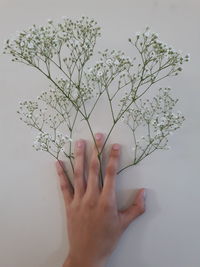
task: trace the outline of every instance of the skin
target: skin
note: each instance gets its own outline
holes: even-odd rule
[[[145,211],[145,188],[139,189],[132,205],[125,210],[118,210],[116,198],[116,176],[120,155],[120,144],[112,144],[105,173],[103,189],[99,184],[99,164],[96,147],[94,145],[88,168],[88,176],[86,180],[85,175],[85,156],[86,144],[85,140],[80,139],[75,143],[74,190],[72,187],[63,169],[57,160],[55,163],[65,204],[67,220],[67,226],[70,250],[64,263],[63,267],[75,267],[79,266],[86,267],[104,267],[109,256],[112,252],[121,236],[128,226],[134,220]],[[104,139],[104,135],[98,132],[95,136],[98,149],[101,149]],[[60,163],[64,166],[62,160]]]

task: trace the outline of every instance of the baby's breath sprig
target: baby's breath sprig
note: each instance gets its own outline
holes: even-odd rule
[[[38,26],[34,25],[28,29],[18,33],[14,39],[6,41],[4,53],[12,55],[12,61],[26,64],[40,71],[50,82],[50,90],[44,92],[37,97],[37,101],[27,101],[21,102],[18,112],[22,121],[39,132],[35,139],[33,146],[36,150],[46,151],[58,160],[62,153],[69,159],[73,172],[74,170],[74,159],[72,148],[73,134],[75,130],[75,125],[81,121],[85,121],[98,151],[98,157],[101,165],[101,156],[108,140],[114,128],[120,121],[124,121],[133,136],[133,161],[121,169],[118,173],[131,166],[135,165],[158,149],[168,149],[168,136],[181,127],[185,119],[181,112],[173,112],[178,99],[173,99],[170,94],[171,88],[160,88],[155,96],[144,100],[144,94],[158,82],[168,77],[177,76],[182,70],[183,63],[189,61],[189,55],[183,56],[181,52],[161,41],[156,33],[152,33],[148,26],[143,33],[137,33],[135,37],[127,39],[139,54],[139,58],[126,56],[123,51],[106,49],[98,52],[99,58],[95,63],[91,65],[90,60],[94,53],[97,38],[101,36],[100,28],[95,20],[83,16],[78,20],[74,21],[65,17],[58,24],[49,19],[45,26]],[[91,116],[101,96],[107,101],[112,120],[111,126],[101,150],[98,150],[90,120]],[[67,135],[62,135],[60,128],[65,125]],[[100,180],[103,185],[102,167],[100,168]]]
[[[169,149],[168,142],[168,136],[173,134],[173,132],[180,128],[185,118],[180,111],[174,113],[173,110],[178,100],[179,99],[173,99],[170,95],[171,88],[159,88],[159,93],[150,100],[149,99],[143,100],[139,99],[138,103],[135,102],[133,107],[129,108],[126,113],[126,116],[123,116],[124,123],[127,124],[133,135],[134,145],[133,149],[134,153],[134,159],[132,163],[126,166],[122,169],[119,172],[131,166],[136,164],[148,156],[157,149]],[[146,134],[145,136],[137,137],[141,132]]]

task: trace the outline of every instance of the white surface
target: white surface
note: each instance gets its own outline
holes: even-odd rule
[[[199,48],[200,44],[199,17],[200,5],[198,1],[185,1],[181,0],[169,1],[154,0],[148,1],[112,1],[71,1],[65,0],[51,1],[0,0],[0,38],[1,42],[17,30],[21,30],[35,23],[45,23],[48,18],[58,19],[62,16],[77,18],[84,14],[95,18],[102,28],[101,48],[115,48],[130,52],[127,38],[132,36],[136,31],[142,31],[146,25],[150,25],[153,31],[158,32],[163,40],[177,48],[191,54],[191,62],[185,66],[184,70],[178,78],[166,81],[166,86],[170,85],[175,88],[176,95],[180,98],[179,109],[183,112],[187,119],[182,129],[170,138],[171,151],[158,151],[135,168],[129,169],[118,177],[118,192],[119,202],[121,206],[128,204],[133,198],[134,189],[141,187],[147,187],[146,213],[136,220],[125,233],[108,263],[109,267],[200,267],[200,213],[199,209],[200,197],[199,131],[200,127],[199,115],[200,110],[199,103],[200,96],[199,83]],[[34,133],[20,121],[16,113],[19,101],[32,99],[40,93],[49,83],[38,73],[30,68],[21,64],[12,63],[7,56],[0,56],[0,122],[1,130],[0,147],[1,151],[0,166],[1,170],[0,187],[0,267],[51,267],[60,266],[64,259],[68,248],[66,239],[64,207],[57,181],[53,158],[43,152],[35,152],[31,146]],[[124,157],[128,148],[128,139],[122,129],[113,133],[111,142],[119,142],[123,144],[123,155],[122,162],[128,160],[128,155]],[[105,132],[109,123],[103,121],[97,125],[94,125],[95,129]]]

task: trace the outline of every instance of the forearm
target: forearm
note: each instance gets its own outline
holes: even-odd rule
[[[105,261],[99,262],[93,262],[89,259],[88,259],[85,257],[84,257],[81,259],[76,258],[69,256],[68,256],[64,264],[63,263],[63,267],[79,267],[77,266],[86,267],[105,267]]]

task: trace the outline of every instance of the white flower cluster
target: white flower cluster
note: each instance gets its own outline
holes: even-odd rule
[[[37,135],[33,144],[33,146],[37,151],[39,150],[44,151],[48,151],[52,153],[59,153],[60,151],[65,152],[65,146],[68,142],[72,142],[72,139],[67,135],[63,136],[63,134],[58,131],[56,131],[56,135],[57,136],[53,137],[48,133],[45,132],[41,132]],[[54,151],[53,149],[54,147]],[[56,151],[55,149],[56,147]]]
[[[19,103],[20,105],[19,110],[16,112],[21,115],[20,120],[22,120],[28,125],[32,125],[33,122],[37,120],[45,112],[46,108],[42,109],[39,110],[39,108],[38,103],[35,101],[24,101]],[[39,114],[38,110],[39,111],[41,112]]]
[[[42,92],[42,94],[36,98],[38,99],[38,100],[43,102],[50,107],[55,110],[59,111],[61,115],[63,115],[68,114],[70,109],[72,105],[68,98],[61,92],[61,91],[57,89],[51,88],[49,92],[47,91]]]
[[[56,104],[61,107],[66,106],[64,107],[68,106],[70,110],[71,109],[72,101],[79,108],[82,104],[82,100],[86,101],[87,100],[91,98],[92,98],[92,93],[94,89],[86,82],[82,81],[82,82],[81,86],[79,86],[74,82],[68,80],[70,79],[66,78],[56,78],[55,81],[57,86],[52,88],[51,88],[50,92],[52,93],[51,99],[50,99],[46,101],[52,102],[54,98],[54,105],[56,105]],[[47,95],[47,91],[45,94]]]
[[[184,62],[188,62],[190,58],[189,54],[183,56],[181,51],[176,51],[173,47],[168,45],[160,40],[157,33],[150,32],[149,26],[147,27],[144,33],[136,33],[136,41],[132,41],[129,37],[129,42],[133,44],[138,50],[141,55],[143,62],[146,66],[138,65],[141,67],[138,76],[143,71],[143,80],[149,77],[151,81],[156,80],[158,72],[156,70],[158,64],[165,72],[168,68],[170,75],[178,75],[182,70],[182,65]]]
[[[100,57],[99,59],[93,67],[88,67],[88,68],[85,72],[86,76],[90,78],[93,81],[100,82],[106,86],[107,86],[114,76],[116,76],[126,70],[131,69],[129,68],[133,66],[133,63],[134,59],[129,58],[131,57],[126,57],[124,53],[120,50],[118,51],[114,50],[110,51],[106,48],[103,52],[99,51]]]
[[[168,141],[167,137],[173,134],[173,132],[180,128],[182,124],[185,119],[179,110],[176,114],[173,111],[174,107],[178,100],[179,99],[173,99],[170,95],[171,88],[160,88],[158,94],[150,101],[149,99],[145,100],[141,100],[135,102],[135,106],[127,110],[127,114],[123,117],[124,122],[126,123],[133,133],[135,137],[135,145],[134,149],[137,150],[137,159],[142,155],[146,156],[152,153],[156,149],[165,149],[169,148],[167,145]],[[146,132],[146,136],[139,137],[135,136],[142,132]]]
[[[73,55],[76,55],[76,59],[83,63],[84,60],[89,59],[93,52],[93,49],[97,39],[100,35],[100,27],[95,26],[97,23],[92,19],[83,16],[80,20],[72,21],[71,19],[65,18],[62,23],[55,23],[51,20],[48,20],[47,26],[36,26],[35,24],[27,30],[18,33],[17,37],[15,39],[6,41],[4,53],[10,53],[13,57],[12,61],[17,61],[39,67],[43,63],[47,63],[49,59],[50,62],[54,56],[59,56],[63,52],[62,49],[66,49],[66,47],[71,51]],[[62,60],[66,63],[68,61],[74,61],[69,57]]]
[[[44,151],[48,152],[52,155],[57,158],[60,152],[62,152],[67,156],[67,150],[65,149],[65,145],[73,140],[67,135],[64,136],[58,129],[65,120],[65,118],[62,120],[61,118],[65,116],[67,117],[69,110],[65,112],[61,109],[60,111],[59,108],[61,106],[57,106],[57,102],[55,102],[55,106],[53,106],[52,97],[45,92],[44,91],[38,99],[43,101],[51,107],[59,112],[54,115],[48,114],[47,107],[43,108],[44,109],[40,108],[38,103],[34,101],[28,101],[20,102],[20,107],[17,113],[20,114],[20,119],[24,121],[27,125],[32,127],[39,131],[39,133],[36,137],[33,146],[37,151]],[[53,135],[47,133],[44,129],[46,124],[48,124],[49,128],[52,129]],[[63,114],[60,114],[62,110]],[[69,108],[68,106],[65,108]]]

